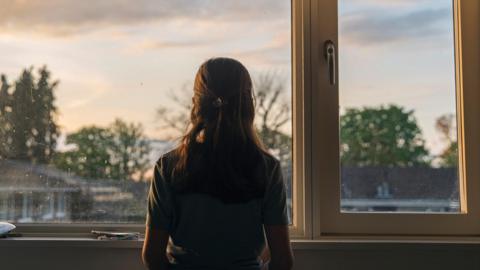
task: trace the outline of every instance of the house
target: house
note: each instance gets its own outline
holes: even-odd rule
[[[68,220],[71,219],[71,204],[75,198],[79,197],[82,191],[82,187],[77,184],[72,178],[66,177],[65,173],[59,171],[46,166],[36,165],[21,161],[6,160],[2,159],[0,162],[0,171],[2,172],[0,176],[0,220],[8,220],[20,222],[48,222]]]
[[[81,178],[47,165],[32,164],[28,162],[11,160],[0,160],[0,167],[0,216],[0,220],[22,223],[67,222],[77,221],[90,222],[95,221],[108,222],[143,221],[145,214],[145,205],[148,183],[142,182],[110,180],[94,180]]]
[[[341,207],[343,211],[389,211],[412,212],[455,212],[459,210],[459,191],[458,172],[456,168],[406,167],[342,167],[341,172]]]

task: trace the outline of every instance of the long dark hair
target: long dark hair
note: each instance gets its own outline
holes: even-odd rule
[[[261,176],[258,172],[265,163],[265,158],[269,156],[258,137],[254,125],[255,107],[252,81],[248,71],[239,61],[229,58],[212,58],[203,63],[199,68],[195,78],[194,86],[193,105],[190,118],[191,122],[189,129],[182,139],[180,144],[175,151],[177,157],[173,172],[174,186],[178,191],[183,192],[205,193],[218,198],[227,203],[245,202],[263,195],[265,188],[265,176]]]

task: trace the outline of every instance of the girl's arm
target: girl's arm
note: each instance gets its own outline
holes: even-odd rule
[[[289,236],[288,225],[266,225],[264,226],[271,259],[268,264],[268,270],[291,270],[293,266],[293,254],[291,249]]]
[[[166,253],[166,249],[169,238],[169,234],[165,231],[160,229],[153,229],[147,227],[145,233],[145,238],[142,252],[142,256],[143,262],[146,267],[151,270],[167,270],[168,265],[168,261]]]

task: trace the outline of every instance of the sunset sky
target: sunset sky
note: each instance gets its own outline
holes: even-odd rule
[[[339,0],[340,15],[339,24],[340,107],[377,106],[383,104],[399,104],[410,110],[415,110],[415,115],[431,150],[436,154],[443,149],[444,144],[434,127],[436,118],[447,113],[455,113],[455,85],[452,0]]]
[[[106,125],[116,117],[142,123],[150,137],[161,137],[162,133],[154,122],[155,111],[158,106],[172,104],[167,97],[192,82],[197,66],[211,56],[233,56],[245,64],[254,77],[263,72],[277,72],[283,75],[286,82],[290,82],[290,26],[290,0],[174,0],[141,0],[133,1],[119,0],[97,1],[55,0],[30,1],[24,0],[0,0],[0,73],[6,74],[12,83],[25,67],[47,65],[54,77],[60,81],[56,94],[60,115],[59,120],[64,132],[70,132],[88,124]],[[438,150],[439,139],[434,128],[435,118],[445,113],[454,113],[454,81],[452,15],[451,0],[341,0],[340,5],[340,86],[341,108],[346,107],[397,103],[414,110],[431,149]]]

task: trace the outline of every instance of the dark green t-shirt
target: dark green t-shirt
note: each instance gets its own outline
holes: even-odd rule
[[[266,177],[266,189],[264,197],[259,199],[254,199],[246,203],[226,204],[218,199],[206,194],[176,194],[171,186],[171,168],[168,164],[172,159],[172,151],[159,159],[155,167],[154,175],[148,197],[148,205],[147,226],[152,229],[161,229],[167,231],[171,239],[167,252],[176,259],[171,269],[260,269],[261,264],[258,258],[265,245],[265,237],[263,225],[288,225],[285,184],[283,180],[280,164],[277,160],[270,157],[266,158],[266,171],[260,173]]]

